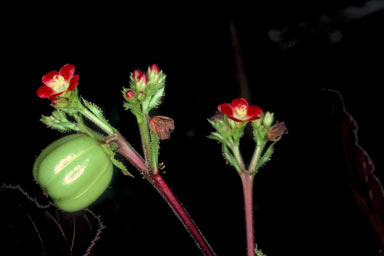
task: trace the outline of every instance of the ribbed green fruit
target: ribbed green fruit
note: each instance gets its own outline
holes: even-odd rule
[[[63,137],[54,142],[44,149],[35,162],[33,169],[33,176],[42,189],[48,193],[58,207],[65,211],[72,212],[81,210],[85,208],[95,201],[106,189],[110,183],[113,172],[113,166],[111,161],[105,153],[97,141],[86,135],[82,134],[74,134]]]

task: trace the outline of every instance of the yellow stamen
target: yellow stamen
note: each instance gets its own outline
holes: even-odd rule
[[[236,114],[240,116],[246,116],[247,112],[247,106],[245,105],[240,105],[236,107]]]
[[[63,76],[59,75],[55,75],[50,83],[50,85],[54,90],[58,92],[65,91],[68,87],[68,82],[66,81],[65,80]]]

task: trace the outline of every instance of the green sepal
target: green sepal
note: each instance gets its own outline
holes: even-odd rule
[[[114,144],[101,144],[101,146],[104,151],[109,157],[113,165],[119,169],[120,169],[123,174],[124,175],[132,177],[134,177],[128,170],[123,163],[116,159],[116,154],[113,149],[112,150]]]
[[[63,111],[57,110],[56,110],[52,112],[51,116],[44,116],[39,120],[48,126],[50,128],[55,129],[61,132],[78,131],[79,131],[79,127],[74,123],[68,120],[66,115]]]
[[[222,147],[222,151],[225,161],[226,159],[227,164],[228,164],[232,165],[239,173],[241,170],[241,169],[240,165],[236,159],[229,150],[228,147],[223,144]]]

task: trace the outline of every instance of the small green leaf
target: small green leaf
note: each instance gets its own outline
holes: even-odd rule
[[[220,142],[224,142],[225,138],[217,132],[212,132],[211,135],[208,136],[209,140],[210,139],[216,140]]]
[[[99,107],[95,104],[88,101],[83,98],[82,99],[82,100],[84,104],[95,116],[104,121],[107,123],[109,122],[106,120],[100,107]]]
[[[111,157],[111,160],[114,166],[120,169],[124,175],[134,177],[127,169],[123,163],[113,157]]]
[[[79,131],[79,129],[77,125],[67,119],[66,115],[63,111],[56,110],[52,112],[51,116],[43,116],[40,120],[50,128],[55,129],[61,132],[78,131]]]
[[[101,144],[101,146],[104,151],[109,157],[111,161],[114,166],[121,170],[124,175],[134,177],[127,169],[124,164],[115,158],[116,156],[116,154],[113,149],[114,145],[115,144]]]
[[[239,172],[241,171],[240,165],[239,164],[235,157],[230,152],[227,146],[223,145],[222,149],[223,151],[223,155],[226,161],[231,165]]]
[[[159,89],[158,89],[156,93],[151,97],[148,108],[149,110],[149,111],[159,106],[157,105],[160,105],[161,101],[161,99],[164,95],[164,87],[163,87]]]

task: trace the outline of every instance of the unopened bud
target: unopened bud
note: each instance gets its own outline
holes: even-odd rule
[[[265,127],[270,127],[272,124],[274,120],[274,114],[270,112],[266,112],[263,119],[263,123]]]
[[[135,70],[132,74],[132,79],[136,82],[136,86],[138,90],[139,91],[143,91],[147,85],[148,80],[146,74],[139,70]]]
[[[286,127],[284,122],[280,122],[273,125],[268,132],[266,136],[267,137],[269,141],[275,142],[279,141],[284,134],[288,134],[288,131]]]
[[[150,73],[154,73],[159,74],[160,72],[160,70],[158,66],[159,65],[153,64],[150,66]]]
[[[169,139],[171,133],[175,128],[174,124],[174,120],[168,117],[164,116],[155,116],[150,119],[149,124],[150,128],[154,134],[155,133],[161,140]]]
[[[139,77],[143,75],[143,72],[139,70],[134,70],[132,74],[132,78],[137,81]]]
[[[125,94],[125,97],[128,99],[133,99],[135,95],[135,94],[132,90],[128,90]]]

